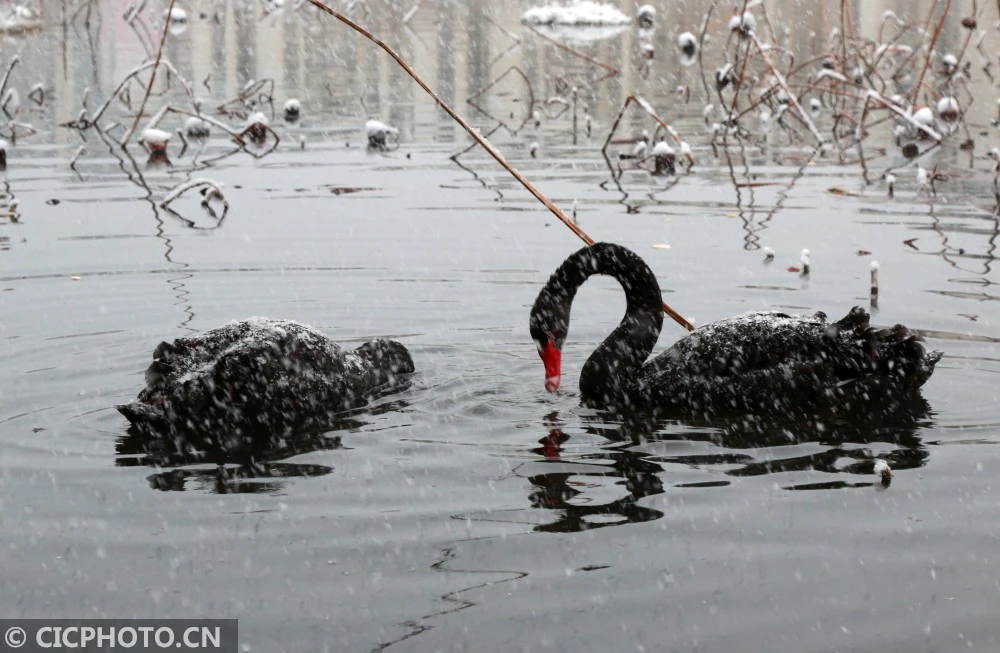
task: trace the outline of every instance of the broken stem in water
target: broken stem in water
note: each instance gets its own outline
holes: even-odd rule
[[[564,224],[588,245],[593,245],[595,241],[578,226],[561,210],[522,175],[506,161],[502,155],[490,142],[485,139],[454,110],[432,90],[392,48],[346,16],[328,6],[320,0],[307,0],[313,5],[347,25],[377,45],[393,58],[436,103],[447,113],[505,169],[511,174],[537,199]],[[679,324],[689,330],[694,330],[693,325],[664,302],[664,311]]]

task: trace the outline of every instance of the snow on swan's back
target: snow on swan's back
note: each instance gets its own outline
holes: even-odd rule
[[[177,449],[196,448],[203,451],[238,448],[258,440],[267,441],[292,430],[317,428],[329,422],[337,413],[365,405],[370,398],[400,384],[415,368],[406,347],[394,340],[374,339],[352,350],[343,348],[319,331],[293,321],[255,317],[230,323],[197,336],[178,339],[158,345],[145,375],[146,384],[134,402],[116,407],[139,430],[174,442]]]

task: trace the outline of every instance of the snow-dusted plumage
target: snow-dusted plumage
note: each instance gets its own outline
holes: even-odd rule
[[[364,405],[372,395],[398,384],[415,368],[406,347],[392,340],[373,340],[353,350],[344,349],[317,330],[293,321],[255,317],[230,323],[197,336],[161,343],[153,353],[153,362],[146,371],[146,385],[135,402],[117,408],[137,428],[174,438],[179,448],[183,444],[200,449],[231,450],[260,439],[279,436],[292,429],[322,426],[337,413]]]
[[[815,415],[830,412],[858,416],[887,412],[916,400],[942,354],[926,352],[919,336],[900,325],[884,330],[871,327],[868,313],[856,306],[841,321],[828,322],[825,315],[794,316],[776,312],[750,313],[702,326],[656,357],[646,361],[658,339],[663,320],[662,297],[655,275],[636,253],[615,244],[598,243],[572,254],[554,273],[536,299],[529,321],[530,331],[546,364],[547,385],[558,387],[560,353],[568,331],[571,304],[577,290],[593,273],[613,276],[621,283],[627,298],[627,312],[618,328],[599,346],[583,366],[580,381],[581,397],[586,404],[609,407],[634,407],[699,416],[737,414],[776,418]]]
[[[551,4],[526,10],[521,16],[521,20],[526,23],[541,25],[568,25],[581,26],[604,25],[626,25],[631,23],[631,19],[613,6],[589,0],[579,0],[568,4]]]

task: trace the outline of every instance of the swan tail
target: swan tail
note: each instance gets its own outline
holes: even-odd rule
[[[899,324],[889,328],[878,329],[871,326],[869,313],[856,306],[843,318],[832,325],[838,333],[848,332],[855,351],[853,371],[861,378],[888,384],[892,387],[905,392],[913,392],[920,388],[930,377],[943,354],[938,351],[928,352],[919,333]]]
[[[161,406],[153,405],[143,402],[138,401],[128,404],[117,405],[116,408],[131,424],[138,426],[156,426],[166,424],[167,421],[165,412]]]

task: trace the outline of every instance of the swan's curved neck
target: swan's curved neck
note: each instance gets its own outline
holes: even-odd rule
[[[618,326],[589,357],[581,372],[580,386],[583,399],[590,399],[605,404],[627,400],[640,369],[654,347],[660,332],[663,320],[661,292],[654,273],[637,254],[623,247],[608,243],[597,243],[572,254],[554,273],[536,303],[536,311],[545,294],[553,305],[565,306],[565,321],[568,328],[569,309],[577,290],[591,275],[600,274],[612,276],[619,281],[625,293],[627,302],[626,313]]]

